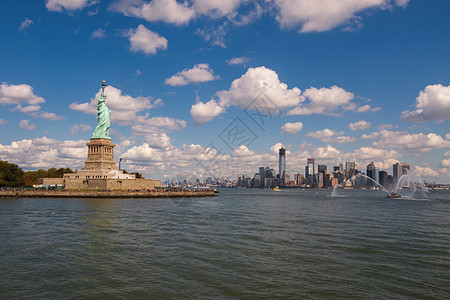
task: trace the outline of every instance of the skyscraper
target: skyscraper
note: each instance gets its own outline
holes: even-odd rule
[[[261,186],[264,186],[265,178],[265,168],[263,167],[259,167],[259,174],[260,178]]]
[[[323,164],[319,164],[318,167],[318,187],[321,188],[327,186],[328,182],[327,181],[327,165]]]
[[[375,165],[373,161],[371,163],[367,165],[366,175],[371,178],[375,180],[374,175],[375,175],[374,168],[375,170]],[[376,185],[370,180],[368,180],[367,184],[371,186]]]
[[[307,180],[310,185],[314,186],[316,182],[315,177],[315,169],[314,162],[315,162],[314,158],[307,158],[307,165],[305,168],[305,175]]]
[[[327,165],[323,164],[319,164],[318,167],[318,173],[320,173],[324,174],[324,177],[327,173]]]
[[[357,171],[357,163],[355,162],[346,162],[346,176],[347,178],[351,178],[356,172],[354,171]]]
[[[379,180],[378,182],[383,186],[384,186],[386,189],[388,184],[387,180],[387,177],[388,175],[386,171],[379,171]]]
[[[380,179],[379,176],[379,172],[380,172],[379,168],[375,167],[373,170],[373,176],[374,182],[375,180],[378,184]]]
[[[121,170],[122,171],[127,169],[127,162],[126,158],[119,158],[119,170]]]
[[[282,146],[279,150],[279,176],[281,183],[285,184],[284,183],[284,173],[286,169],[286,151],[284,147]]]
[[[409,173],[410,169],[410,165],[407,163],[397,163],[393,165],[393,182],[395,186],[399,181],[403,175],[407,175]],[[409,186],[409,182],[404,181],[406,182],[401,183],[406,186]]]

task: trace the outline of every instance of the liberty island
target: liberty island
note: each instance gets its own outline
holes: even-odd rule
[[[108,198],[135,197],[143,198],[166,197],[196,197],[215,196],[213,190],[190,191],[181,189],[162,189],[160,180],[152,179],[136,178],[136,176],[117,169],[113,150],[115,146],[111,141],[109,134],[110,124],[110,116],[111,112],[106,104],[106,97],[105,92],[106,82],[103,80],[100,94],[97,105],[97,124],[90,140],[86,145],[88,149],[84,168],[75,172],[63,174],[63,178],[39,178],[37,183],[43,186],[59,186],[64,188],[64,191],[42,191],[38,190],[32,191],[0,191],[0,196],[9,197],[104,197]]]

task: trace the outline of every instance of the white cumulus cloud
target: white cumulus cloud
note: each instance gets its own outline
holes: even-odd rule
[[[55,121],[65,119],[65,117],[56,115],[55,113],[43,112],[41,113],[40,113],[39,117],[45,119],[52,120],[50,121]]]
[[[250,150],[247,146],[243,145],[241,145],[233,150],[232,155],[235,157],[247,157],[252,156],[256,154],[253,150]]]
[[[188,6],[187,2],[181,3],[174,0],[153,0],[149,2],[141,0],[136,0],[132,1],[128,0],[121,0],[110,5],[109,9],[113,11],[119,12],[127,16],[142,18],[150,22],[159,21],[179,25],[185,24],[195,17],[195,10]]]
[[[164,0],[153,0],[149,1],[139,0],[119,0],[109,6],[110,10],[121,13],[127,16],[141,18],[150,22],[161,21],[167,23],[179,25],[185,25],[198,16],[204,15],[210,18],[217,19],[223,17],[230,19],[234,19],[237,15],[237,10],[244,1],[240,0],[193,0],[190,4],[188,1]],[[249,17],[254,18],[252,13],[247,16],[241,17],[240,23],[245,23]],[[260,14],[261,9],[259,5],[255,5],[255,10]]]
[[[172,130],[180,130],[184,129],[187,125],[186,121],[178,119],[166,117],[151,117],[153,118],[146,119],[142,124],[147,127],[154,127],[167,129]]]
[[[229,23],[225,21],[221,25],[217,26],[214,26],[206,27],[202,29],[198,28],[195,32],[195,34],[202,37],[205,41],[210,42],[212,46],[218,46],[224,48],[226,48],[226,44],[225,46],[226,41],[225,37],[228,31]]]
[[[29,120],[20,120],[19,124],[20,128],[23,128],[29,130],[33,130],[37,127],[36,126],[35,124],[31,124]]]
[[[229,90],[219,91],[216,95],[218,96],[220,105],[226,107],[234,105],[235,106],[247,107],[251,104],[253,108],[259,108],[263,110],[269,106],[273,109],[281,109],[299,104],[302,100],[300,96],[301,90],[296,87],[289,89],[287,84],[280,82],[278,75],[276,72],[263,66],[264,67],[249,68],[248,71],[239,78],[233,81]],[[263,95],[266,100],[260,101],[257,99]]]
[[[386,149],[400,149],[404,151],[413,153],[420,152],[425,153],[437,148],[450,148],[450,141],[443,139],[441,136],[434,133],[430,133],[426,134],[422,133],[411,134],[403,131],[396,131],[382,130],[379,132],[375,132],[371,134],[364,134],[360,137],[363,139],[374,139],[373,146]]]
[[[348,23],[354,22],[361,23],[357,14],[365,10],[372,8],[385,8],[392,3],[399,6],[406,6],[408,0],[398,0],[394,1],[386,0],[347,0],[343,1],[329,0],[274,0],[274,4],[278,10],[277,21],[284,27],[302,26],[300,32],[323,32]]]
[[[444,167],[450,167],[450,159],[445,159],[441,161],[441,165]]]
[[[153,148],[158,149],[167,149],[171,148],[171,140],[165,131],[168,130],[180,130],[186,127],[186,121],[172,118],[164,117],[154,117],[146,120],[140,124],[136,124],[132,126],[133,135],[138,136],[144,136],[144,142]]]
[[[356,149],[353,153],[355,157],[359,160],[376,160],[386,158],[395,158],[398,154],[398,152],[394,150],[390,149],[385,149],[370,147],[363,147]]]
[[[234,57],[234,58],[227,60],[227,62],[229,65],[233,65],[244,64],[248,62],[250,60],[246,57]]]
[[[270,150],[272,154],[278,157],[279,153],[279,149],[283,148],[281,147],[285,148],[284,144],[283,144],[279,142],[270,147]],[[286,155],[290,155],[291,154],[290,151],[286,149]]]
[[[450,120],[450,86],[444,86],[440,84],[436,84],[434,85],[428,85],[424,90],[420,92],[418,97],[416,98],[415,109],[413,110],[407,110],[402,112],[401,117],[404,120],[408,122],[422,122],[432,120]]]
[[[303,124],[302,122],[298,122],[292,123],[288,122],[281,127],[282,131],[280,132],[283,134],[293,134],[297,133],[303,128]]]
[[[91,35],[91,39],[100,39],[104,37],[105,35],[105,30],[103,28],[99,28],[95,30],[94,30]]]
[[[351,101],[354,97],[354,94],[346,91],[342,88],[333,85],[331,88],[319,88],[312,87],[304,91],[302,95],[303,98],[306,98],[310,101],[295,108],[287,112],[287,115],[303,115],[320,114],[337,115],[339,110],[348,111],[353,111],[357,109],[357,105]]]
[[[146,54],[155,54],[159,50],[163,50],[167,49],[167,45],[168,43],[167,39],[161,36],[154,32],[147,29],[144,25],[140,24],[136,29],[130,29],[127,35],[131,44],[130,49],[132,52],[136,52],[141,51]]]
[[[196,124],[203,124],[212,120],[217,116],[221,114],[225,111],[225,108],[219,105],[214,99],[211,100],[205,103],[201,102],[195,103],[197,104],[192,105],[190,112],[194,120],[195,125]]]
[[[371,123],[363,120],[359,120],[361,121],[354,122],[349,124],[348,126],[352,131],[363,130],[367,129],[371,127]]]
[[[10,145],[4,145],[0,144],[0,159],[8,161],[17,164],[26,170],[31,170],[41,168],[56,167],[54,168],[69,167],[73,169],[82,167],[87,156],[86,140],[81,140],[75,141],[71,140],[61,141],[48,138],[44,136],[43,138],[27,139],[12,142]]]
[[[33,20],[29,19],[30,18],[25,18],[25,19],[21,24],[19,28],[20,31],[22,31],[26,29],[33,24]]]
[[[171,140],[169,136],[164,132],[160,130],[158,130],[154,128],[141,125],[136,125],[132,127],[133,133],[136,135],[140,135],[144,137],[144,142],[150,146],[151,147],[157,149],[166,149],[170,148],[171,144]]]
[[[422,177],[439,177],[439,173],[438,172],[434,170],[429,167],[425,167],[415,166],[416,175]]]
[[[197,83],[206,82],[214,80],[218,78],[218,76],[214,76],[213,71],[208,64],[202,63],[196,65],[190,69],[185,69],[179,72],[171,77],[166,79],[165,83],[172,86],[179,86],[186,85],[190,83]]]
[[[356,141],[356,138],[341,135],[345,132],[341,131],[336,131],[329,129],[323,129],[325,130],[321,130],[307,133],[307,136],[315,138],[320,140],[325,143],[335,143],[340,144],[345,143],[352,142]]]
[[[71,136],[75,135],[77,133],[81,130],[81,132],[91,131],[93,128],[89,125],[85,124],[81,123],[83,124],[73,124],[70,128],[70,132]]]
[[[52,113],[44,112],[40,112],[41,108],[40,103],[45,103],[44,99],[34,94],[32,87],[26,84],[14,85],[10,85],[4,82],[0,86],[0,105],[16,105],[12,110],[16,110],[30,115],[34,117],[40,117],[45,119],[54,120],[60,120],[65,118]]]
[[[320,147],[314,150],[313,153],[313,157],[317,159],[331,160],[335,160],[339,161],[342,156],[342,152],[339,150],[329,145],[325,146],[327,147]]]
[[[217,18],[233,14],[237,8],[238,8],[242,1],[240,0],[194,0],[194,8],[197,13],[207,15],[214,18]]]
[[[347,161],[355,161],[359,162],[359,166],[360,166],[364,169],[366,165],[373,161],[378,168],[383,169],[391,169],[393,164],[400,161],[396,158],[400,156],[398,152],[392,149],[383,149],[376,147],[361,147],[356,149],[351,153],[344,154]]]
[[[146,110],[154,108],[161,104],[161,99],[153,100],[149,97],[145,97],[141,96],[137,97],[122,94],[121,90],[111,86],[106,86],[105,91],[106,99],[106,103],[111,112],[111,120],[114,122],[118,122],[119,125],[127,125],[134,124],[138,122],[144,122],[147,118],[147,116],[141,114]],[[100,88],[94,98],[92,98],[90,102],[80,103],[72,103],[68,106],[73,110],[79,111],[96,116],[97,103],[101,90]]]
[[[50,11],[55,11],[62,12],[63,8],[67,11],[83,9],[83,8],[94,4],[98,2],[97,0],[46,0],[46,8]]]
[[[33,88],[30,86],[25,84],[15,85],[10,85],[4,82],[0,86],[0,104],[5,105],[16,104],[14,105],[24,104],[35,105],[39,103],[44,103],[45,101],[43,98],[38,96],[33,93]]]

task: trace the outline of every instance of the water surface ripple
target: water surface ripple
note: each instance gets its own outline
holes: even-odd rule
[[[307,190],[284,190],[277,192],[266,190],[231,190],[221,190],[221,197],[189,199],[0,199],[0,299],[50,298],[167,299],[205,298],[214,299],[381,299],[394,298],[449,299],[450,287],[450,191],[431,191],[427,199],[386,199],[382,193],[366,190],[342,191],[338,197],[330,197],[331,191]]]

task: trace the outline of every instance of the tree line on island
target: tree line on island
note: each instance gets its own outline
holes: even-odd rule
[[[0,160],[0,187],[16,187],[31,186],[37,184],[38,178],[62,178],[64,173],[73,173],[73,170],[69,168],[50,168],[46,170],[42,169],[39,169],[35,171],[23,171],[18,165],[10,163],[6,161]],[[143,178],[141,173],[131,173],[136,175],[136,178]],[[127,174],[129,172],[123,171]]]

